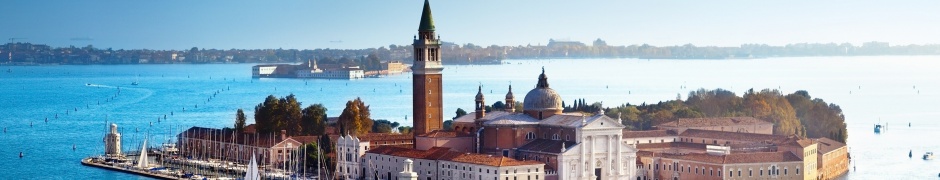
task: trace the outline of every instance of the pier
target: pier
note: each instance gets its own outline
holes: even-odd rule
[[[169,171],[155,171],[140,169],[130,164],[108,162],[105,158],[93,157],[82,159],[81,163],[82,165],[95,167],[105,169],[140,175],[154,178],[172,180],[183,179],[182,174],[173,174]]]

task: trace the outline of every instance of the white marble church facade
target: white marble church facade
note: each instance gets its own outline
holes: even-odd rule
[[[624,127],[619,121],[613,121],[605,116],[600,117],[580,128],[578,137],[579,143],[573,147],[564,151],[558,161],[558,179],[563,180],[589,180],[602,179],[619,180],[634,179],[636,176],[636,147],[622,143],[622,131]]]

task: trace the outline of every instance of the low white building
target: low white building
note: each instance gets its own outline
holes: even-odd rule
[[[274,73],[280,65],[257,65],[252,67],[252,77],[256,78],[261,77],[268,77],[274,75]]]

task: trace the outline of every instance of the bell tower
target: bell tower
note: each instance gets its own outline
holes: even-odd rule
[[[443,67],[441,62],[439,49],[441,44],[439,39],[435,34],[435,29],[432,18],[429,2],[425,0],[418,31],[418,36],[415,37],[413,45],[414,49],[414,65],[412,66],[413,78],[413,122],[414,128],[413,133],[417,136],[436,130],[442,129],[443,120],[442,103],[442,73]]]

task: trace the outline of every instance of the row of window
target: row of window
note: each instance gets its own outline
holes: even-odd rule
[[[691,166],[687,166],[678,164],[678,162],[673,162],[672,165],[663,165],[662,168],[658,162],[655,166],[655,170],[666,170],[693,173],[697,175],[701,174],[702,175],[715,176],[715,172],[714,169],[710,168],[706,171],[705,167],[695,167],[694,171]],[[780,169],[776,166],[770,166],[767,170],[767,175],[780,175]],[[759,176],[763,176],[765,174],[763,168],[759,168]],[[788,175],[788,170],[785,166],[783,170],[783,175]],[[717,177],[722,177],[722,170],[718,169]],[[749,169],[748,176],[753,177],[753,169]],[[737,174],[739,177],[742,176],[742,171],[739,167]],[[729,170],[729,177],[734,177],[733,170]],[[653,164],[647,164],[649,170],[653,170]],[[797,166],[795,174],[799,176],[800,170]],[[642,168],[642,165],[639,166]]]

